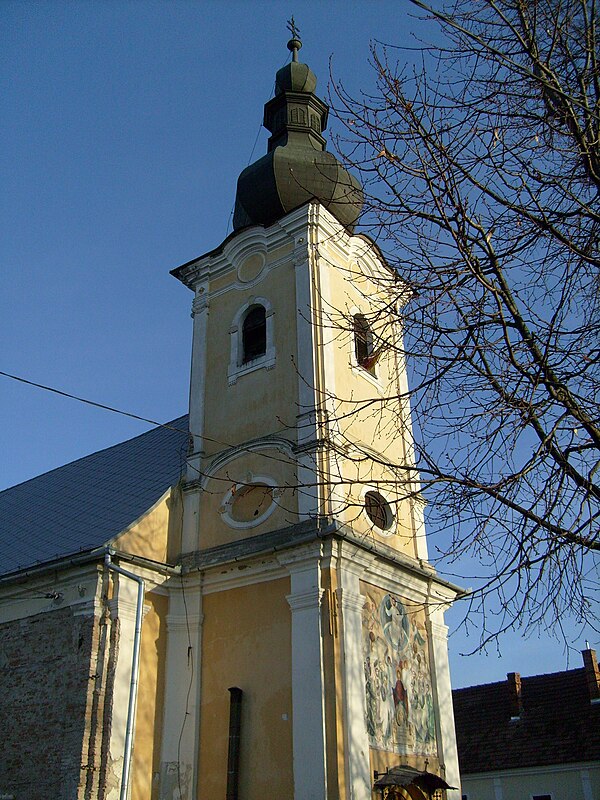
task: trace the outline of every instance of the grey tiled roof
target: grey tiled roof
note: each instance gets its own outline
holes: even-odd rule
[[[482,772],[600,760],[600,704],[590,702],[584,668],[561,672],[521,678],[522,708],[520,717],[511,719],[507,681],[459,689],[452,692],[460,769],[462,775]]]
[[[0,492],[0,575],[75,553],[90,551],[105,544],[146,512],[181,476],[186,457],[188,417],[182,416],[160,427],[104,450],[92,454]]]

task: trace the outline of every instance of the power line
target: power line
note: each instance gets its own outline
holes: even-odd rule
[[[147,423],[157,427],[188,435],[193,435],[191,431],[178,428],[174,426],[156,421],[131,412],[126,411],[55,388],[0,370],[0,375],[33,387],[42,389],[66,398],[75,400],[82,403]],[[203,433],[202,438],[206,441],[228,448],[239,447],[240,451],[253,452],[253,449],[238,445],[234,445],[230,442],[215,438]],[[185,463],[193,469],[200,478],[213,477],[214,480],[219,480],[229,483],[230,477],[217,478],[206,473],[190,463],[189,459],[185,457]],[[264,459],[287,464],[288,460],[262,453]],[[294,489],[301,492],[303,487],[299,486]],[[283,426],[284,431],[288,426]]]
[[[53,387],[49,386],[15,375],[0,370],[0,375],[31,386],[45,390],[50,392],[88,405],[106,410],[156,426],[183,433],[188,433],[188,432],[160,422],[120,409],[101,403],[87,399]]]

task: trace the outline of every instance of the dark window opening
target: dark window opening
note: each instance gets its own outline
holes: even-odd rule
[[[266,312],[263,306],[258,305],[251,308],[246,315],[243,323],[242,332],[242,343],[243,351],[242,364],[248,363],[266,353]]]
[[[389,504],[378,492],[370,491],[365,494],[365,510],[372,523],[381,530],[386,530],[390,528],[394,519],[393,513]]]
[[[532,795],[532,800],[552,800],[552,796],[549,794],[545,794],[541,795]]]
[[[363,314],[354,315],[354,332],[355,354],[357,363],[371,374],[375,376],[375,366],[377,358],[374,351],[372,330]]]

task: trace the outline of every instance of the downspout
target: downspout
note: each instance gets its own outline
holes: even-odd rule
[[[136,582],[138,587],[131,671],[131,677],[123,757],[123,765],[119,800],[127,800],[129,779],[131,769],[133,738],[138,687],[139,669],[139,661],[145,585],[142,578],[112,563],[110,553],[106,553],[104,563],[108,569]]]
[[[230,713],[229,734],[227,779],[226,800],[238,800],[239,784],[239,765],[240,755],[241,733],[242,689],[236,687],[232,687],[228,690],[230,693]]]

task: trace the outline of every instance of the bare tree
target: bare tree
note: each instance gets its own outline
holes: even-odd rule
[[[564,631],[567,619],[596,624],[598,607],[599,385],[600,81],[597,47],[598,15],[595,0],[458,0],[438,10],[413,0],[435,28],[436,45],[425,45],[411,51],[377,44],[371,49],[377,89],[356,98],[334,82],[335,106],[346,128],[337,145],[363,181],[367,197],[366,226],[414,292],[402,309],[418,467],[429,508],[429,530],[446,566],[476,555],[481,572],[470,600],[471,612],[483,614],[482,644],[508,628],[551,624]],[[395,346],[381,334],[376,347],[383,349]],[[405,475],[406,463],[393,466]]]

